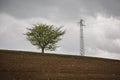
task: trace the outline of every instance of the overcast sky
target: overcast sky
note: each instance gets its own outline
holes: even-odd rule
[[[59,27],[63,25],[65,27],[62,29],[66,30],[66,34],[64,35],[62,40],[58,43],[58,47],[54,53],[68,54],[73,55],[79,55],[79,44],[80,46],[79,39],[80,34],[78,22],[82,17],[85,21],[85,25],[86,25],[84,29],[85,43],[85,55],[87,56],[100,57],[104,58],[119,59],[120,61],[120,0],[0,0],[0,49],[20,50],[31,51],[37,51],[41,52],[35,46],[31,45],[29,41],[26,40],[26,36],[22,34],[26,33],[26,28],[31,27],[32,27],[32,24],[41,23],[52,24]],[[51,51],[46,51],[49,52]]]

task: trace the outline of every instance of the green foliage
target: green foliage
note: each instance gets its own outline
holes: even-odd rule
[[[43,50],[42,51],[44,54],[44,49],[49,50],[55,50],[57,46],[56,45],[57,42],[61,40],[61,36],[63,36],[65,32],[66,31],[62,31],[61,28],[63,27],[56,28],[58,27],[54,27],[53,25],[40,24],[36,24],[38,25],[35,25],[31,28],[27,28],[28,32],[24,35],[27,35],[27,39],[34,45]]]

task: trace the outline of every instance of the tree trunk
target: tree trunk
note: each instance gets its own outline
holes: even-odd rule
[[[44,53],[44,48],[42,48],[42,53]]]

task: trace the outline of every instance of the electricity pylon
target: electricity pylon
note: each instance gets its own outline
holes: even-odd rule
[[[79,23],[80,25],[80,55],[83,56],[85,55],[84,42],[84,35],[83,26],[85,26],[83,22],[85,21],[82,19],[81,18]]]

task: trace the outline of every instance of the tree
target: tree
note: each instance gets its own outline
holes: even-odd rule
[[[25,33],[26,36],[27,34],[27,39],[34,45],[38,47],[38,48],[42,50],[42,53],[44,53],[44,50],[55,50],[57,48],[56,43],[61,40],[61,35],[62,37],[65,33],[66,32],[61,30],[62,27],[59,27],[59,28],[52,25],[40,24],[36,24],[35,26],[34,24],[32,28],[27,28],[28,32]]]

